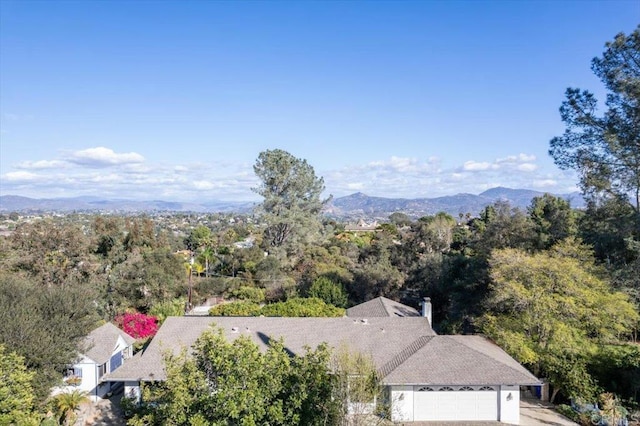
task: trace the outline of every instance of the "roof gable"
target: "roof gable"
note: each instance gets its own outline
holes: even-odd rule
[[[84,341],[84,347],[86,348],[83,352],[84,355],[98,364],[102,364],[109,360],[115,349],[119,338],[123,339],[127,345],[133,344],[135,339],[111,323],[106,323],[95,329],[88,335]]]
[[[411,317],[420,316],[420,313],[416,309],[384,297],[379,297],[352,307],[348,309],[346,313],[348,317],[372,318],[375,317]]]
[[[494,343],[482,336],[434,336],[429,338],[427,343],[417,350],[394,370],[387,373],[382,381],[387,384],[410,384],[461,385],[540,384],[538,379]]]

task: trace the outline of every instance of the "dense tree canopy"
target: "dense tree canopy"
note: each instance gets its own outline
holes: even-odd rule
[[[483,316],[483,330],[518,360],[533,367],[534,374],[549,378],[556,391],[562,390],[570,397],[588,397],[595,389],[586,368],[587,360],[596,352],[598,345],[615,342],[629,334],[638,321],[638,313],[625,294],[612,291],[609,284],[601,279],[588,248],[571,239],[558,244],[548,251],[531,255],[517,249],[504,249],[493,252],[490,262],[491,280],[490,311]]]
[[[96,326],[98,319],[93,301],[95,296],[86,289],[76,284],[63,287],[53,286],[46,288],[28,278],[0,273],[0,343],[22,357],[29,371],[34,372],[33,388],[40,402],[48,395],[50,387],[60,380],[62,370],[76,359],[82,339]]]

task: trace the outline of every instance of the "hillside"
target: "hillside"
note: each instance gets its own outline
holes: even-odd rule
[[[339,219],[368,218],[386,219],[391,213],[401,212],[415,218],[443,211],[455,216],[468,213],[475,216],[486,206],[498,201],[507,201],[514,207],[525,208],[529,206],[532,198],[543,195],[545,193],[529,190],[498,187],[486,191],[478,195],[463,193],[444,197],[411,199],[374,197],[359,193],[333,199],[324,211],[327,216]],[[256,203],[215,201],[200,203],[174,202],[157,200],[145,201],[114,199],[104,199],[97,197],[87,197],[39,199],[10,195],[0,196],[0,212],[86,212],[90,211],[116,213],[188,212],[197,212],[250,213]],[[579,193],[560,195],[570,201],[574,208],[584,208],[584,201]]]

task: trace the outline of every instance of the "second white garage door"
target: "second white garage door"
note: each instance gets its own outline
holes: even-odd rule
[[[414,421],[429,421],[433,420],[450,421],[462,420],[473,421],[493,421],[498,420],[498,386],[483,386],[479,387],[465,386],[415,386],[414,391]]]

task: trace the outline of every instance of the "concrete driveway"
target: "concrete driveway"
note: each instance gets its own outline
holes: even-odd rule
[[[570,420],[553,410],[552,405],[540,401],[536,399],[522,399],[520,402],[520,426],[579,426],[578,424]],[[505,426],[508,424],[495,421],[489,422],[482,422],[432,421],[430,422],[399,422],[395,425],[414,426]]]
[[[538,400],[522,399],[520,402],[520,426],[527,426],[549,425],[572,426],[576,426],[578,424],[566,418],[554,410],[550,404],[544,403]]]

